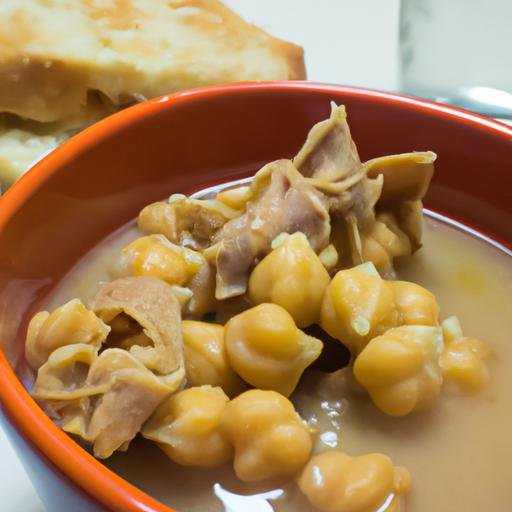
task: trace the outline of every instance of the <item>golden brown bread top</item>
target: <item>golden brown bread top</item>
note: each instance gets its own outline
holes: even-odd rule
[[[217,0],[61,0],[57,2],[52,0],[2,0],[0,8],[0,112],[10,112],[26,118],[47,122],[79,117],[88,111],[88,91],[99,91],[106,102],[117,106],[133,101],[196,86],[242,80],[281,80],[306,78],[302,48],[270,36],[263,30],[246,22]]]

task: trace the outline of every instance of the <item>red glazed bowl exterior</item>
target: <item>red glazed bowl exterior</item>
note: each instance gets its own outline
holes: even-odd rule
[[[141,104],[111,117],[82,132],[40,162],[0,199],[0,410],[9,435],[48,511],[168,511],[171,510],[112,473],[64,434],[45,415],[25,390],[22,352],[27,321],[41,299],[88,249],[133,217],[146,204],[177,192],[188,192],[213,183],[247,175],[271,160],[294,156],[312,125],[330,114],[330,100],[347,106],[350,126],[362,159],[414,150],[434,150],[438,155],[435,175],[425,206],[465,223],[512,248],[512,130],[507,126],[464,111],[415,99],[373,91],[309,83],[292,82],[237,84],[187,91]]]

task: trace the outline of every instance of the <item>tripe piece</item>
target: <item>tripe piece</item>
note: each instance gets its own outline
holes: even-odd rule
[[[84,344],[62,346],[53,352],[49,359],[39,370],[32,394],[52,418],[66,431],[76,435],[93,444],[95,457],[108,458],[114,451],[125,449],[141,428],[143,424],[164,399],[178,388],[184,377],[183,368],[167,376],[159,377],[155,375],[129,353],[121,349],[107,349],[97,356],[95,347]]]
[[[79,299],[74,299],[57,308],[52,312],[42,311],[36,314],[29,323],[25,345],[25,355],[30,366],[35,370],[42,366],[54,350],[65,345],[80,344],[88,344],[98,350],[110,331],[110,327],[91,311],[87,309]]]
[[[227,222],[214,236],[213,243],[219,245],[216,254],[217,281],[216,290],[216,299],[223,299],[245,294],[250,271],[257,257],[261,258],[271,251],[274,238],[281,233],[293,233],[300,231],[306,235],[313,250],[320,252],[328,245],[330,231],[329,216],[321,194],[301,175],[289,160],[278,160],[263,167],[255,176],[251,186],[252,200],[248,202],[244,214]]]
[[[323,192],[331,215],[355,222],[359,229],[364,229],[373,223],[375,218],[374,207],[381,193],[382,178],[369,179],[366,174],[366,170],[362,165],[347,122],[347,115],[345,107],[331,103],[331,113],[329,118],[316,124],[312,127],[302,148],[293,160],[295,166],[319,191]]]
[[[419,152],[381,157],[361,163],[347,123],[345,107],[332,104],[330,119],[319,122],[310,130],[306,142],[293,161],[297,168],[317,189],[325,194],[325,201],[332,219],[340,221],[332,233],[332,240],[339,253],[345,255],[342,266],[349,266],[369,261],[374,262],[379,269],[389,275],[393,274],[392,262],[394,257],[408,255],[420,247],[422,226],[422,200],[428,188],[433,173],[436,156],[433,152]],[[345,234],[337,237],[340,227]]]
[[[135,344],[129,347],[129,352],[142,362],[146,367],[162,375],[166,375],[184,368],[183,347],[181,327],[181,307],[173,292],[172,287],[159,279],[151,277],[126,277],[104,284],[93,299],[90,306],[102,320],[108,324],[114,320],[122,313],[133,319],[141,326],[145,341],[143,345]],[[148,337],[152,344],[146,345]]]
[[[379,176],[383,176],[383,188],[376,207],[379,212],[385,211],[393,213],[396,217],[399,227],[406,233],[409,238],[413,252],[421,246],[422,226],[422,200],[427,192],[434,170],[434,165],[437,155],[429,150],[425,152],[416,152],[385,156],[373,159],[363,163],[368,177],[375,178]]]

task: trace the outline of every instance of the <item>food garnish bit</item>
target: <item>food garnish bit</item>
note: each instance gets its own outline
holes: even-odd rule
[[[333,106],[330,118],[315,125],[295,159],[271,162],[258,171],[250,184],[219,191],[215,198],[197,199],[178,194],[143,208],[137,222],[143,235],[123,248],[114,268],[118,279],[102,284],[87,308],[77,298],[52,311],[35,314],[28,327],[25,359],[38,374],[31,394],[63,429],[91,443],[96,457],[108,457],[116,450],[126,450],[137,433],[156,443],[177,464],[212,468],[232,461],[238,479],[248,482],[287,478],[294,480],[312,505],[325,512],[373,512],[378,509],[396,510],[399,496],[408,492],[411,478],[406,468],[395,467],[387,456],[374,453],[354,457],[336,450],[313,454],[316,432],[302,420],[289,399],[305,371],[322,354],[323,342],[301,330],[316,324],[349,349],[353,359],[344,374],[353,385],[339,388],[340,398],[368,395],[378,409],[391,416],[402,416],[430,408],[446,384],[470,395],[482,390],[490,377],[485,361],[490,351],[483,342],[464,336],[458,318],[450,317],[439,325],[439,307],[433,294],[416,283],[394,280],[393,259],[410,255],[421,246],[422,200],[430,181],[436,156],[429,151],[377,158],[362,164],[350,135],[344,107]]]

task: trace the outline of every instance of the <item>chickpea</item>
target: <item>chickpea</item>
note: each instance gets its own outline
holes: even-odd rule
[[[361,237],[361,260],[367,262],[372,262],[375,266],[377,270],[385,275],[391,272],[393,268],[393,264],[391,255],[386,250],[371,234]]]
[[[138,219],[138,227],[144,234],[162,234],[168,239],[174,242],[179,242],[179,233],[176,224],[176,218],[173,205],[163,201],[159,201],[148,205],[141,210]]]
[[[410,486],[410,474],[404,467],[393,467],[392,461],[385,455],[377,453],[372,453],[354,457],[350,456],[343,452],[331,450],[312,457],[306,466],[298,481],[299,487],[314,507],[324,512],[374,512],[380,509],[388,499],[396,500],[396,496],[407,493]]]
[[[434,295],[429,291],[421,286],[411,282],[403,281],[389,281],[388,283],[392,290],[394,295],[394,299],[399,318],[398,325],[417,325],[438,326],[439,307]]]
[[[384,275],[389,275],[393,273],[393,258],[411,254],[411,247],[408,237],[400,230],[391,214],[382,214],[374,224],[370,232],[361,235],[361,255],[364,262],[372,262],[380,273]]]
[[[173,194],[167,202],[156,202],[145,207],[140,213],[138,219],[138,227],[144,234],[161,234],[172,242],[196,250],[203,250],[210,246],[212,237],[229,219],[239,216],[239,212],[231,208],[224,203],[214,200],[197,200],[181,194]]]
[[[244,383],[231,368],[228,361],[224,338],[224,327],[220,325],[197,321],[184,320],[182,324],[186,372],[188,385],[193,386],[209,385],[221,387],[228,396],[235,396],[245,389]]]
[[[215,467],[226,463],[232,458],[233,450],[225,435],[219,428],[221,417],[229,400],[220,387],[202,386],[183,390],[173,395],[159,407],[143,428],[142,432],[143,436],[158,443],[159,447],[163,450],[170,459],[179,464],[186,466]]]
[[[225,341],[229,362],[234,371],[250,384],[261,389],[273,389],[286,396],[290,395],[295,388],[303,371],[320,355],[323,345],[321,341],[306,334],[297,328],[290,314],[280,306],[273,304],[261,304],[237,315],[230,319],[225,327]]]
[[[442,381],[441,371],[438,360],[443,344],[440,327],[422,326],[402,326],[388,330],[382,335],[372,339],[355,360],[353,371],[356,379],[368,392],[375,405],[385,413],[392,416],[403,416],[415,411],[429,409],[440,392]]]
[[[235,210],[243,210],[249,200],[251,200],[252,195],[251,186],[240,186],[238,187],[229,189],[221,191],[216,195],[216,200],[222,203]]]
[[[289,236],[260,262],[254,269],[250,277],[248,291],[250,300],[255,304],[267,302],[280,305],[289,312],[298,326],[303,327],[310,325],[318,321],[323,295],[330,280],[329,275],[316,253],[312,249],[306,236],[301,231]]]
[[[204,263],[204,257],[199,253],[187,248],[175,245],[168,240],[162,235],[149,235],[135,240],[123,249],[120,264],[121,273],[136,276],[149,276],[161,279],[172,285],[184,285],[196,274]]]
[[[463,334],[461,326],[457,317],[453,316],[442,322],[442,325],[445,347],[439,361],[444,378],[446,382],[454,384],[459,391],[469,395],[478,393],[486,386],[489,380],[489,373],[484,360],[490,355],[490,351],[487,345],[483,342],[477,339],[466,337]]]
[[[90,344],[98,349],[105,340],[111,329],[91,311],[86,308],[80,300],[74,299],[51,312],[43,311],[36,314],[31,320],[28,327],[25,348],[26,359],[31,367],[35,370],[42,366],[54,350],[62,346],[81,343]]]
[[[324,297],[321,310],[320,323],[321,327],[333,337],[338,339],[349,348],[355,356],[362,350],[369,340],[397,324],[398,314],[393,298],[393,294],[386,281],[382,280],[372,263],[366,263],[349,269],[340,271],[336,274],[327,288]]]
[[[277,392],[254,389],[243,393],[229,403],[224,410],[221,421],[221,429],[235,448],[234,467],[236,475],[242,480],[248,482],[278,477],[290,476],[301,470],[309,458],[312,447],[311,435],[307,427],[295,410],[292,403]]]

